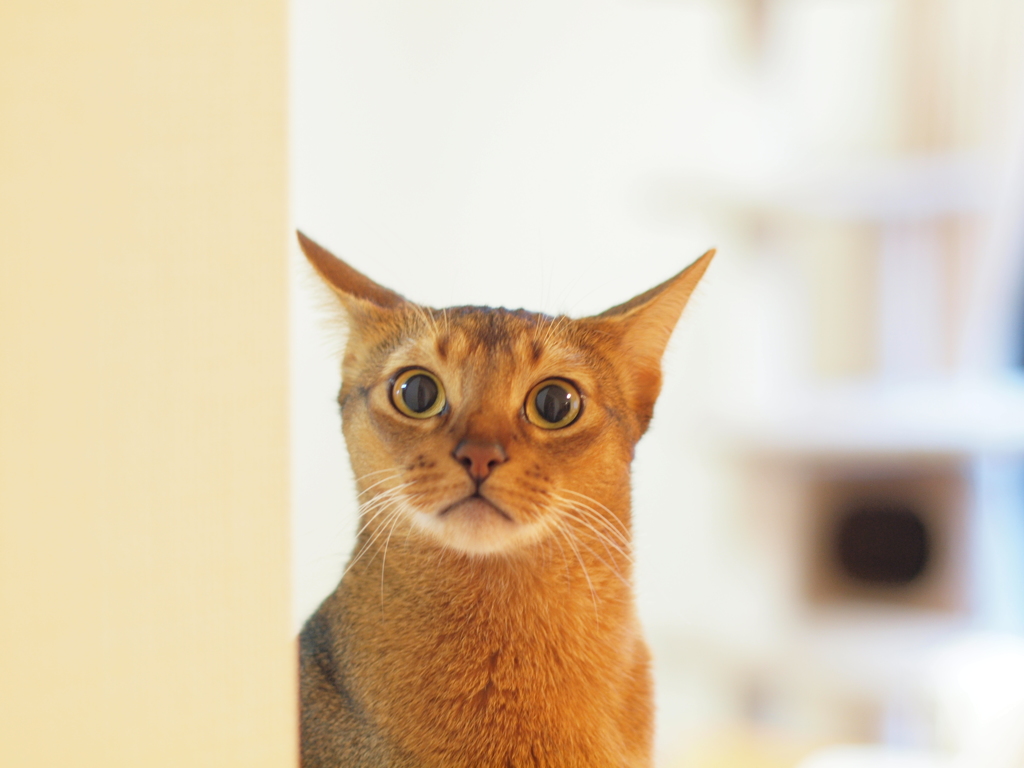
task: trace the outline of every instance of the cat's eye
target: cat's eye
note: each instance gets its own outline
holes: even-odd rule
[[[418,419],[426,419],[438,414],[443,410],[446,404],[445,391],[439,379],[433,374],[423,369],[414,368],[402,372],[397,376],[392,387],[391,398],[396,409],[407,416]]]
[[[570,382],[560,379],[548,379],[537,384],[528,395],[525,406],[526,415],[530,422],[543,429],[557,429],[565,427],[574,422],[580,413],[581,405],[581,397],[577,389]]]

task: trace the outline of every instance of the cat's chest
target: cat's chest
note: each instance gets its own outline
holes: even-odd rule
[[[449,589],[419,578],[404,581],[399,577],[385,582],[382,600],[364,599],[369,589],[381,595],[380,573],[358,577],[338,591],[338,654],[348,686],[374,723],[408,748],[434,755],[436,764],[454,767],[453,755],[473,757],[464,765],[621,765],[613,756],[621,751],[617,723],[624,707],[623,694],[639,634],[628,599],[616,599],[611,587],[595,601],[589,590],[573,589],[587,582],[582,579],[567,582],[563,570],[538,580],[518,581],[475,574]],[[534,762],[527,752],[509,763],[501,755],[517,754],[525,748],[557,753],[563,758]]]
[[[348,637],[345,652],[352,674],[363,679],[371,679],[387,688],[389,701],[405,706],[417,701],[429,701],[434,707],[461,711],[464,715],[523,711],[538,716],[564,698],[606,694],[630,645],[632,622],[621,605],[608,601],[598,605],[549,595],[540,598],[519,592],[478,590],[469,595],[422,594],[390,592],[383,604],[348,612]]]
[[[376,671],[365,670],[374,682],[368,709],[375,722],[405,749],[423,756],[423,765],[455,766],[506,765],[561,765],[618,766],[622,747],[616,724],[622,707],[621,664],[619,649],[583,649],[558,636],[538,637],[525,632],[489,627],[487,631],[469,628],[464,634],[424,644],[411,643],[364,649],[367,662],[377,665]]]

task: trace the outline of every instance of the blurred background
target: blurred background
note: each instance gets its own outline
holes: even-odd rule
[[[639,608],[657,660],[659,765],[698,768],[933,766],[1024,767],[1024,53],[1024,5],[1017,0],[522,0],[514,3],[294,0],[291,7],[291,199],[294,224],[372,278],[423,304],[496,304],[581,316],[623,301],[673,274],[711,246],[720,253],[686,312],[665,358],[666,380],[651,432],[641,442],[634,467]],[[342,339],[295,247],[291,254],[292,486],[295,629],[337,583],[356,531],[352,484],[334,400]]]

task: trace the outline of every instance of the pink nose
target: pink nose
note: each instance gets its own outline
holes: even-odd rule
[[[501,445],[491,442],[485,442],[468,439],[463,439],[453,453],[454,458],[465,467],[471,478],[478,481],[482,481],[488,477],[493,468],[508,460],[505,452]]]

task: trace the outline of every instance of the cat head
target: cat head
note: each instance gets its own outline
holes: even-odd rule
[[[475,555],[516,550],[568,527],[588,529],[605,540],[628,545],[629,467],[636,442],[647,429],[661,385],[661,357],[678,318],[714,254],[710,251],[671,279],[599,315],[581,319],[483,307],[460,307],[437,310],[415,304],[370,280],[300,233],[299,239],[306,256],[339,300],[350,322],[339,397],[343,427],[359,489],[365,529],[400,523],[439,545]]]

